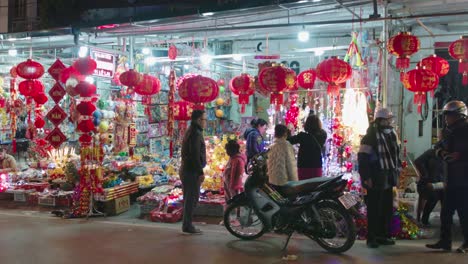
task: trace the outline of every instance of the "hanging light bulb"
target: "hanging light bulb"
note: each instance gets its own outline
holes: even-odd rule
[[[17,52],[18,54],[16,47],[15,49],[14,44],[8,51],[9,56],[11,56],[13,57],[17,56]]]
[[[142,53],[145,55],[149,55],[151,52],[152,51],[148,48],[146,47],[142,49]]]
[[[305,29],[304,25],[302,29],[298,34],[298,40],[301,42],[307,42],[309,39],[309,32],[305,30]]]
[[[241,61],[243,57],[241,54],[233,54],[233,60],[236,61]]]

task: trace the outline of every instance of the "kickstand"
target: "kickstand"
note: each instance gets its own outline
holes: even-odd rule
[[[283,248],[282,247],[282,251],[285,251],[286,250],[290,240],[293,234],[293,232],[292,232],[290,233],[289,233],[286,241]]]

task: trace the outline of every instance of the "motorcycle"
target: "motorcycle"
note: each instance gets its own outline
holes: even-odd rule
[[[283,250],[286,249],[291,237],[295,232],[306,236],[315,241],[324,249],[333,253],[341,253],[350,249],[354,244],[356,237],[356,228],[350,210],[357,202],[354,196],[343,192],[347,183],[341,176],[317,178],[295,182],[290,182],[283,187],[269,185],[266,166],[267,152],[263,152],[254,157],[248,167],[248,177],[244,185],[244,191],[230,199],[224,214],[224,225],[231,234],[243,240],[250,240],[258,238],[268,231],[288,235]]]

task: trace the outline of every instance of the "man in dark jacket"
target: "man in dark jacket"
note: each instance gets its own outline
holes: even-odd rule
[[[393,192],[392,188],[398,184],[399,173],[401,168],[401,161],[399,157],[399,145],[397,136],[392,126],[393,116],[391,112],[385,108],[376,111],[374,123],[370,126],[362,140],[358,156],[359,169],[362,185],[367,191],[365,199],[367,206],[368,230],[367,244],[369,248],[376,248],[380,245],[394,245],[395,243],[390,237],[390,226],[393,210]]]
[[[268,124],[266,120],[259,118],[260,119],[255,119],[250,122],[252,127],[247,129],[244,133],[244,137],[246,141],[247,163],[257,154],[265,150],[265,144],[263,136],[261,136],[265,133]]]
[[[205,112],[201,110],[193,110],[191,118],[191,124],[184,136],[181,154],[182,162],[179,174],[183,185],[184,207],[182,232],[192,234],[201,233],[201,231],[192,225],[193,212],[198,202],[201,183],[204,181],[204,174],[203,169],[206,164],[206,149],[203,135],[203,131],[206,127],[207,121],[207,117]]]
[[[447,162],[447,169],[446,190],[441,212],[441,232],[440,239],[437,243],[425,245],[432,249],[442,249],[446,251],[450,251],[452,246],[452,236],[451,231],[453,223],[453,216],[456,210],[459,216],[464,239],[463,243],[456,251],[465,254],[468,250],[468,155],[468,132],[467,109],[466,105],[460,101],[451,101],[444,106],[443,111],[447,127],[444,131],[442,140],[436,144],[435,150],[437,155]]]

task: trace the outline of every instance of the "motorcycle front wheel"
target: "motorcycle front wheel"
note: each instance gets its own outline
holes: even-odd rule
[[[227,230],[233,235],[241,239],[246,240],[252,240],[260,237],[264,234],[265,230],[264,225],[251,206],[246,204],[235,203],[228,206],[224,214],[224,224]]]
[[[320,235],[316,235],[312,238],[323,248],[329,252],[334,253],[342,253],[350,249],[354,244],[356,237],[356,228],[353,220],[349,212],[339,204],[331,201],[325,201],[318,204],[316,208],[320,217],[323,229]]]

